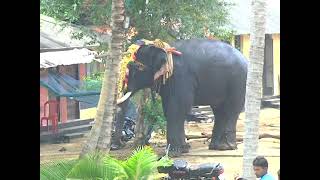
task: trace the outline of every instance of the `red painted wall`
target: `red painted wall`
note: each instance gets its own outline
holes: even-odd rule
[[[65,123],[68,119],[68,115],[67,102],[67,98],[63,97],[61,97],[60,100],[60,105],[59,103],[60,107],[60,119],[62,123]]]
[[[41,86],[40,87],[40,115],[39,124],[42,116],[43,118],[44,114],[44,104],[48,99],[48,90],[45,88]],[[40,70],[40,77],[44,77],[48,75],[46,74],[48,74],[46,70],[42,70],[41,72]]]
[[[67,121],[68,117],[67,101],[67,98],[63,97],[60,98],[60,104],[59,102],[60,108],[60,121],[63,123]],[[58,69],[60,73],[66,73],[65,67],[63,66],[59,66],[59,69]]]
[[[40,120],[44,115],[44,104],[48,99],[48,90],[45,88],[40,86],[40,117],[39,122]]]
[[[79,64],[78,67],[79,79],[82,80],[86,75],[86,65],[84,64]]]

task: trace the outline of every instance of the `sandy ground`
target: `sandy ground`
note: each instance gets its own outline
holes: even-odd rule
[[[195,164],[211,162],[219,162],[225,167],[225,178],[232,180],[236,173],[242,173],[241,166],[242,168],[243,143],[239,142],[237,150],[227,151],[218,151],[208,150],[208,146],[209,142],[204,139],[195,139],[187,141],[191,144],[190,152],[178,158],[187,160],[191,165]],[[77,158],[83,143],[86,141],[87,137],[74,139],[70,143],[60,144],[40,144],[40,155],[41,163],[57,159],[72,159]],[[268,159],[269,165],[269,172],[274,175],[280,167],[280,140],[269,138],[259,139],[258,155],[263,155]],[[260,125],[259,134],[266,133],[276,135],[280,135],[280,110],[271,108],[261,110],[260,116]],[[200,135],[202,131],[210,134],[214,123],[198,123],[194,124],[186,124],[186,134],[192,135]],[[160,154],[164,153],[165,138],[158,135],[154,135],[151,140],[151,143],[157,153]],[[132,148],[129,142],[124,149],[110,152],[113,155],[119,158],[123,159],[127,157],[131,154]],[[244,136],[244,114],[241,114],[237,124],[237,136]],[[63,147],[67,150],[63,152],[58,151]]]

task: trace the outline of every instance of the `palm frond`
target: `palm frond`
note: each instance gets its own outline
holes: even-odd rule
[[[133,151],[133,153],[131,157],[125,161],[121,161],[114,158],[110,156],[100,152],[95,152],[91,154],[85,155],[82,159],[78,160],[61,161],[57,161],[45,164],[40,166],[40,172],[41,180],[61,180],[65,179],[70,180],[125,180],[129,179],[132,180],[145,180],[150,179],[151,176],[155,174],[158,166],[169,166],[174,162],[168,158],[170,157],[164,157],[157,161],[158,158],[151,147],[146,146],[144,147],[140,147]]]
[[[148,179],[148,177],[154,173],[155,173],[157,165],[157,156],[154,152],[152,148],[148,146],[144,146],[146,147],[140,147],[133,151],[133,152],[132,156],[123,163],[123,166],[125,170],[128,175],[129,179],[136,180],[141,180]]]
[[[105,180],[124,180],[128,179],[128,176],[125,170],[122,165],[122,161],[116,159],[111,157],[112,156],[108,156],[104,157],[103,161],[105,168],[105,172],[104,176]]]
[[[67,177],[69,178],[76,179],[78,178],[86,180],[87,179],[93,179],[95,180],[100,179],[104,179],[105,169],[105,167],[102,160],[105,155],[105,154],[99,152],[95,152],[87,155],[80,159],[78,163],[72,168]]]
[[[68,178],[80,178],[83,180],[99,180],[97,179],[106,180],[124,180],[129,179],[126,177],[128,177],[120,161],[105,154],[100,152],[96,152],[86,156],[78,162],[75,166],[70,172],[68,176]]]
[[[76,160],[57,160],[59,161],[55,161],[40,165],[40,179],[43,180],[59,180],[66,179],[68,174],[70,171],[78,161]]]

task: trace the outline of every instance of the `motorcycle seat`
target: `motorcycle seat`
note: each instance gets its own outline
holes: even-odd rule
[[[192,166],[188,169],[190,169],[190,173],[194,174],[195,175],[199,175],[204,176],[208,175],[208,177],[210,177],[214,174],[218,174],[222,167],[221,167],[219,163],[207,163],[203,164],[194,166]]]

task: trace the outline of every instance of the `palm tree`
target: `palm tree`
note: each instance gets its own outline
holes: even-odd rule
[[[245,112],[246,116],[245,121],[244,149],[243,162],[243,174],[244,178],[249,179],[256,180],[255,176],[253,172],[252,163],[254,159],[257,155],[259,131],[259,118],[261,101],[262,93],[262,77],[264,58],[265,35],[266,13],[266,2],[263,0],[252,0],[252,9],[250,41],[251,42],[249,60],[249,64],[247,82],[246,98],[245,107]]]
[[[124,39],[124,29],[123,25],[124,21],[124,15],[125,9],[124,4],[124,0],[112,0],[112,23],[111,21],[112,29],[111,45],[110,50],[110,59],[106,60],[106,67],[104,75],[104,79],[102,85],[101,92],[96,115],[95,119],[95,123],[90,133],[90,136],[87,142],[84,146],[80,155],[81,158],[83,155],[93,151],[96,149],[108,152],[110,148],[111,133],[113,121],[116,113],[117,87],[117,82],[119,71],[119,64],[121,59]]]

